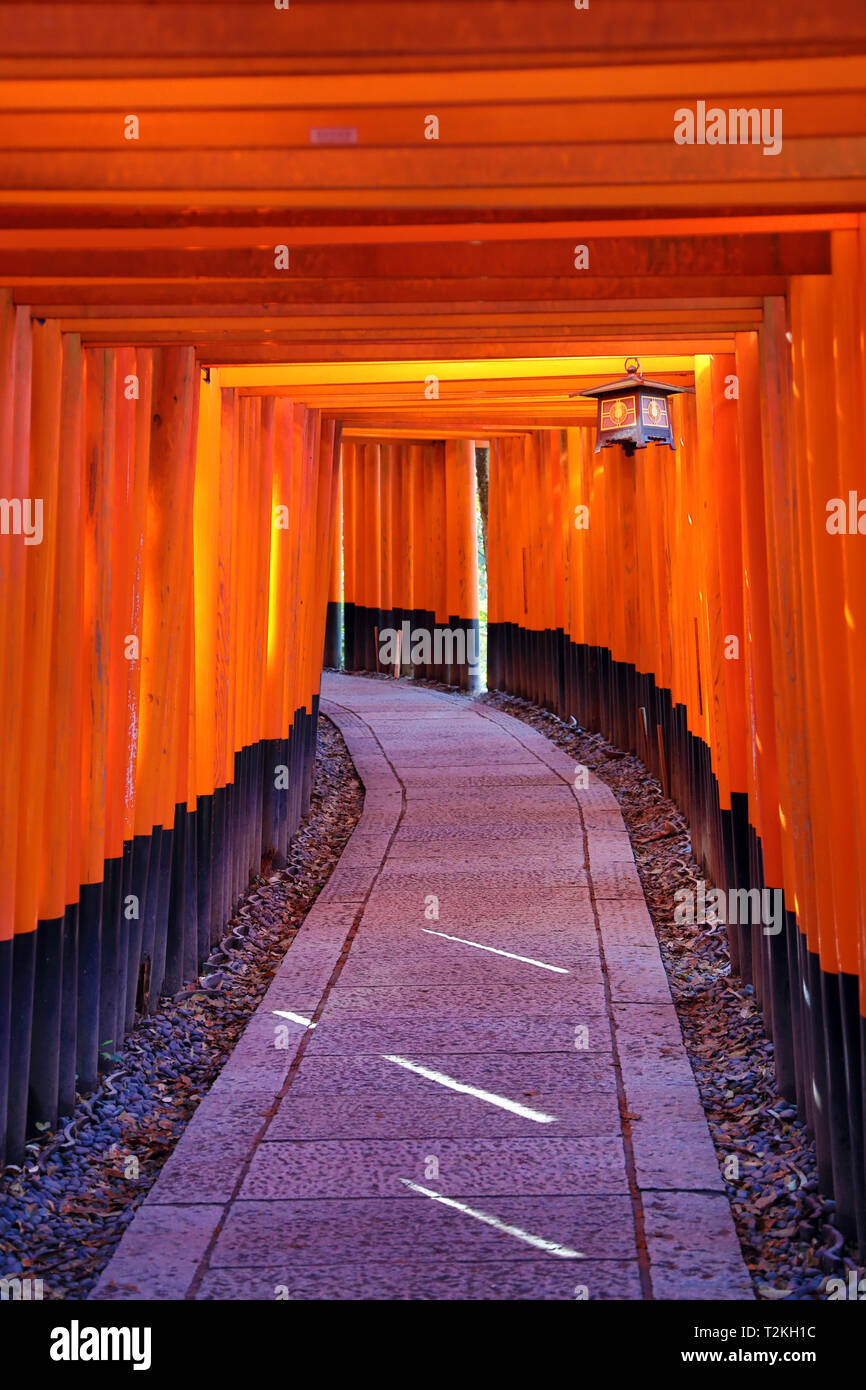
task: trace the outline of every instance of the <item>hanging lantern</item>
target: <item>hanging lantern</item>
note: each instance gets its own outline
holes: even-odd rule
[[[620,444],[629,456],[649,443],[666,444],[675,449],[668,397],[685,392],[693,393],[691,388],[676,386],[644,378],[638,359],[633,357],[625,360],[626,376],[620,380],[576,394],[585,397],[594,398],[598,401],[596,453],[608,445]]]

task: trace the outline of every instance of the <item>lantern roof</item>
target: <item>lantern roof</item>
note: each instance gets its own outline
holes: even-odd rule
[[[647,389],[666,396],[682,393],[694,393],[692,388],[668,384],[630,374],[630,375],[613,382],[580,392],[580,396],[597,398],[620,393],[628,389],[636,388]]]
[[[619,380],[573,394],[582,397],[601,398],[637,388],[647,390],[660,395],[667,396],[684,393],[694,394],[694,388],[668,384],[643,377],[638,360],[630,357],[625,364],[627,375]],[[635,362],[635,368],[629,368],[629,362]]]

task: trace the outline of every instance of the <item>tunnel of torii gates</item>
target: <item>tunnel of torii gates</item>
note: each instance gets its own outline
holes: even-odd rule
[[[266,855],[279,865],[309,801],[322,659],[337,660],[335,606],[344,601],[346,666],[381,670],[376,642],[384,627],[478,627],[475,450],[489,449],[489,687],[525,696],[639,754],[688,817],[696,855],[715,886],[784,893],[782,930],[729,926],[733,968],[754,985],[774,1047],[780,1087],[814,1129],[823,1189],[836,1196],[838,1222],[865,1247],[864,1072],[866,993],[866,469],[862,458],[866,389],[866,6],[833,0],[724,6],[611,0],[579,12],[555,3],[293,3],[289,11],[265,4],[4,4],[0,99],[0,1043],[5,1157],[20,1162],[27,1137],[67,1113],[139,1013],[192,978]],[[617,377],[633,352],[647,375],[695,389],[672,400],[676,448],[595,451],[595,403],[574,394]],[[671,111],[702,100],[784,112],[783,149],[675,144]],[[415,674],[466,684],[469,673],[421,653]]]

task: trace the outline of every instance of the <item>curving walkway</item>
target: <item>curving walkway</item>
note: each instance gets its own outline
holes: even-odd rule
[[[750,1298],[752,1293],[623,823],[611,792],[593,777],[586,790],[573,790],[574,764],[540,734],[485,705],[396,682],[325,675],[321,709],[340,726],[366,790],[364,812],[336,870],[302,926],[259,1009],[124,1237],[93,1298],[331,1299]]]

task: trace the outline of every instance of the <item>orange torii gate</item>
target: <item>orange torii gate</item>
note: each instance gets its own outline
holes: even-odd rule
[[[460,439],[419,443],[349,439],[343,444],[345,592],[345,663],[348,668],[411,673],[470,689],[477,680],[479,624],[477,568],[475,463],[472,442]]]
[[[852,401],[865,399],[866,238],[863,230],[835,236],[833,275],[792,280],[789,319],[784,301],[768,300],[762,330],[737,335],[733,354],[695,357],[696,398],[673,403],[677,454],[651,449],[629,459],[620,449],[595,455],[593,430],[540,431],[490,442],[489,682],[569,716],[643,758],[687,815],[697,856],[720,889],[751,893],[773,912],[726,922],[734,967],[754,984],[775,1049],[779,1083],[814,1128],[823,1184],[836,1195],[838,1219],[864,1242],[863,1081],[866,1003],[866,867],[863,857],[865,733],[858,715],[866,666],[862,535],[866,534],[866,474],[843,429]]]
[[[289,400],[243,396],[200,371],[191,348],[81,349],[79,338],[36,323],[6,295],[0,307],[2,410],[19,450],[4,460],[3,495],[39,499],[40,544],[5,543],[0,605],[5,669],[0,708],[3,736],[2,924],[10,974],[11,1063],[8,1074],[8,1153],[18,1156],[27,1129],[70,1111],[77,1089],[93,1088],[102,1053],[112,1052],[140,1009],[194,975],[265,854],[279,862],[308,803],[335,507],[339,433],[333,422]]]

